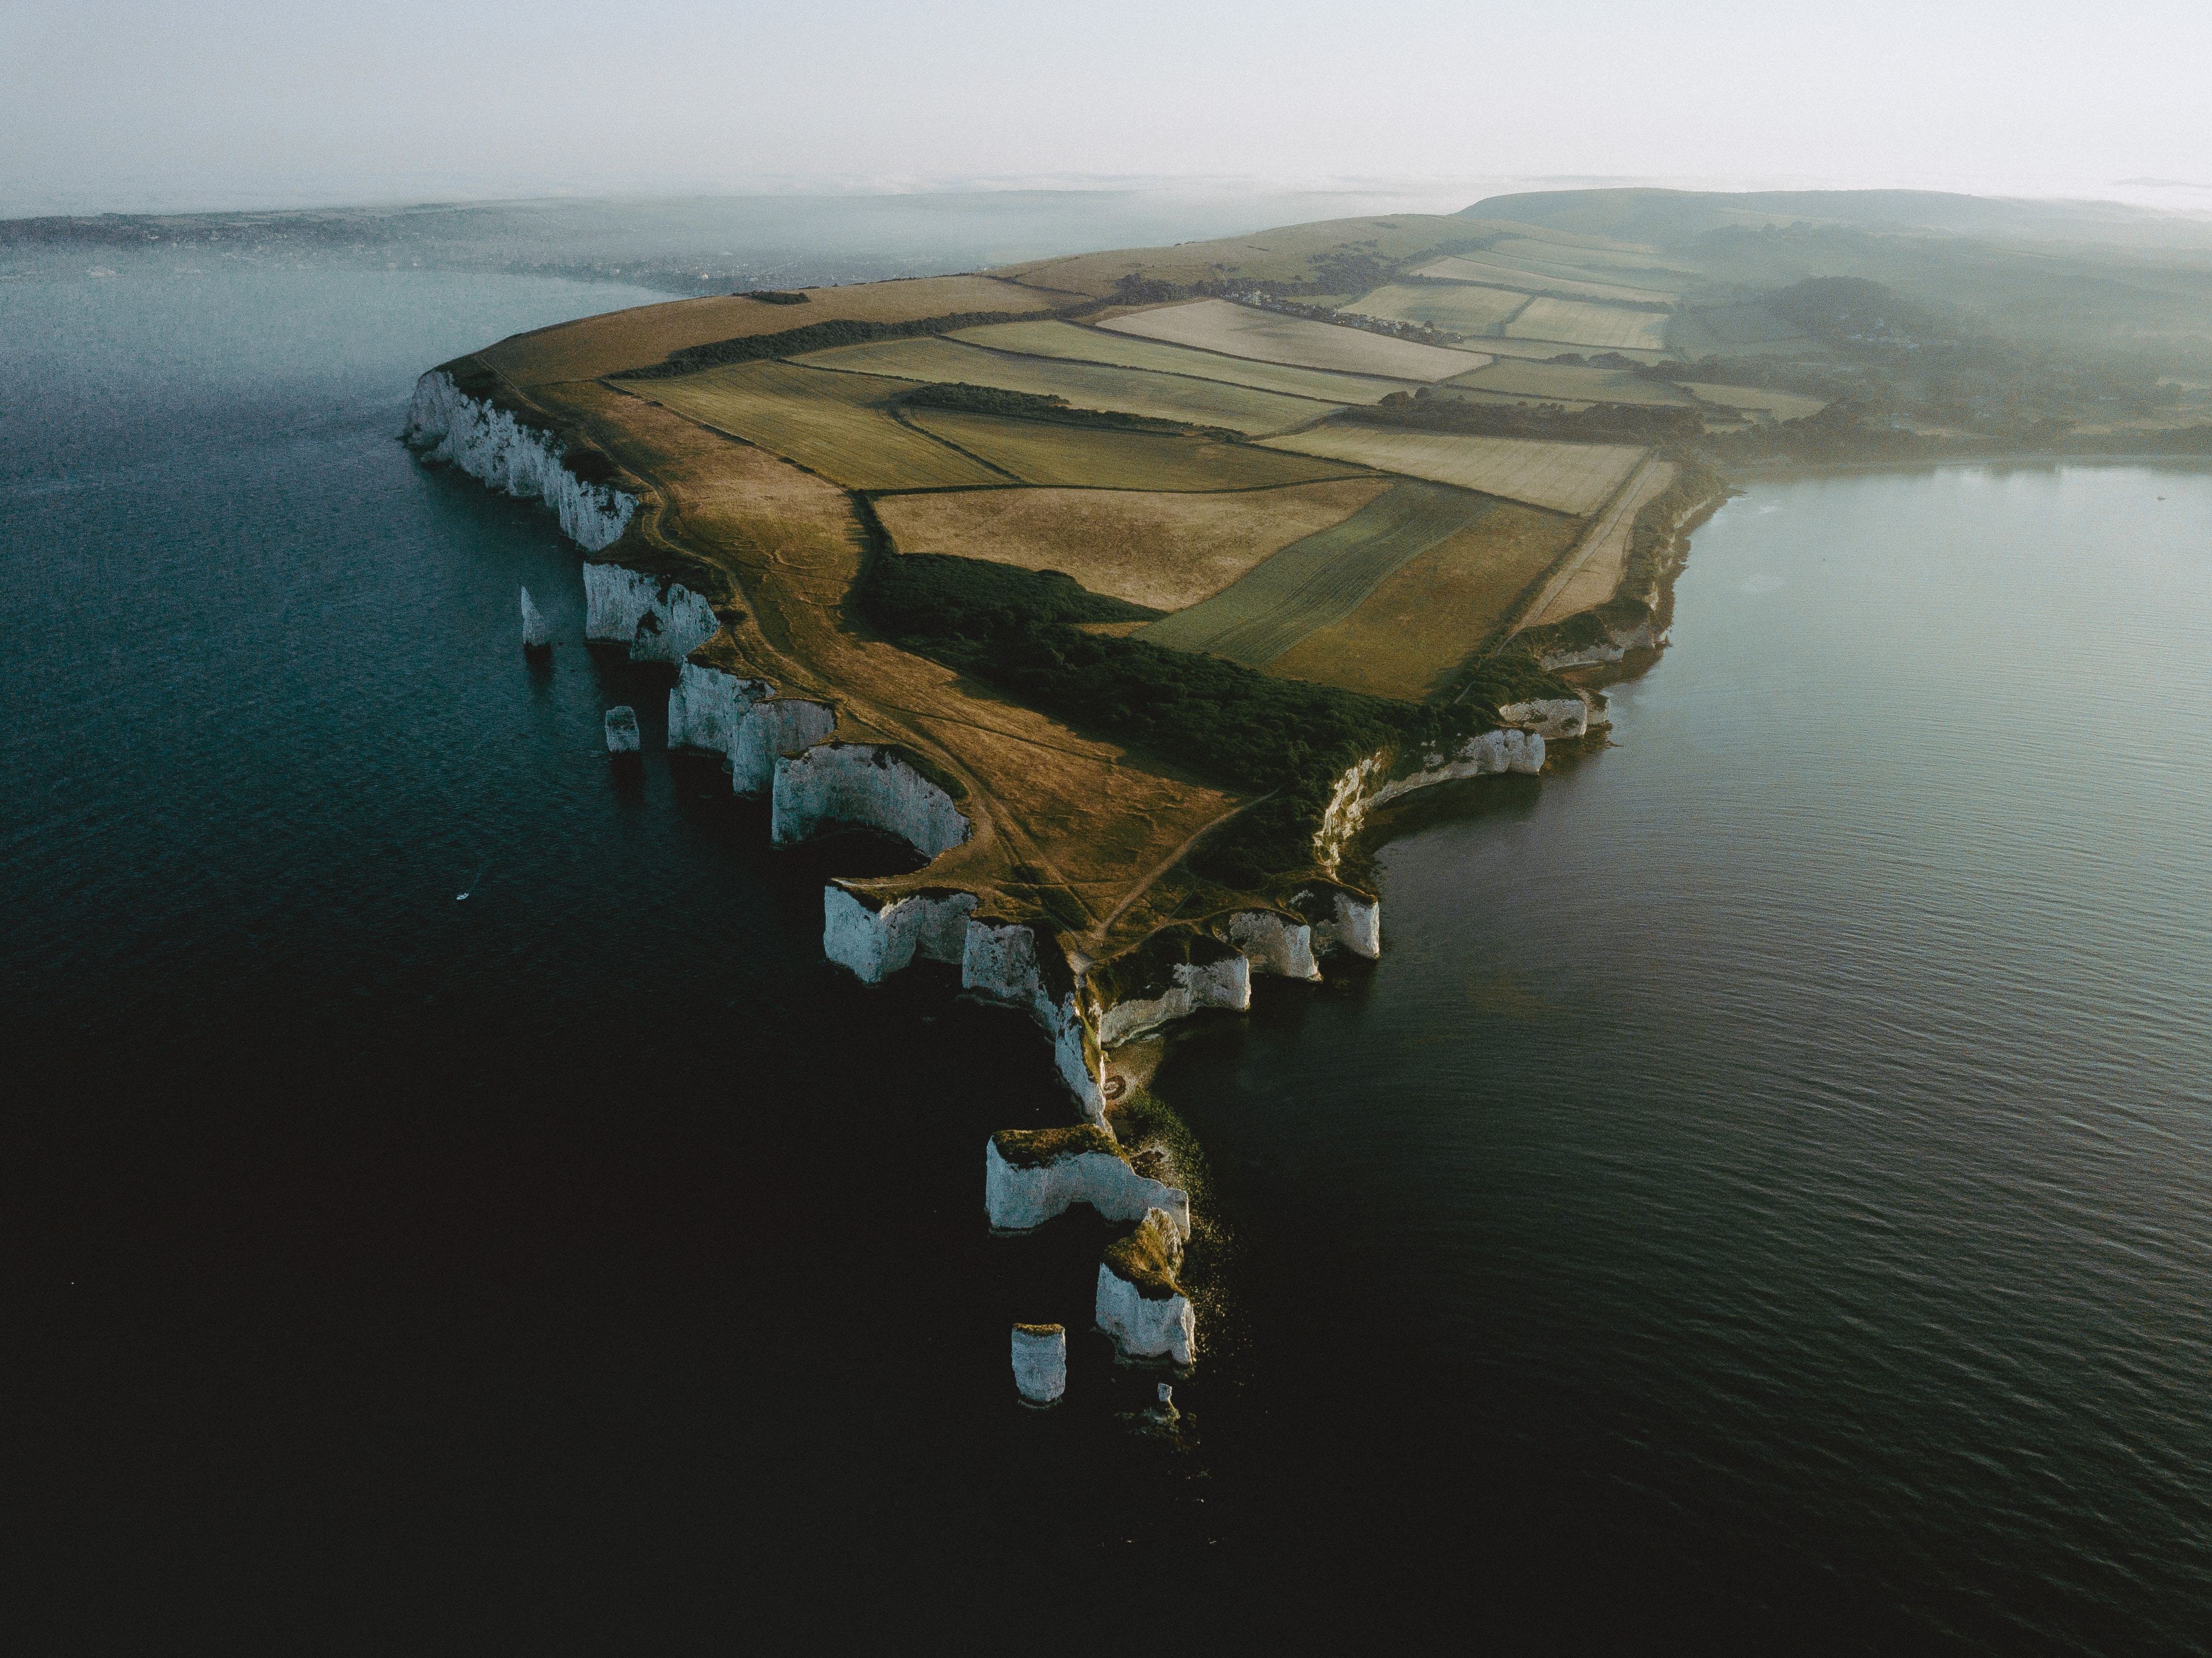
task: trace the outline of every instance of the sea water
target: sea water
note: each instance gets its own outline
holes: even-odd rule
[[[1070,1643],[1449,1618],[1467,1641],[2203,1651],[2212,1614],[2209,1039],[2212,483],[2190,471],[2060,466],[1756,483],[1698,533],[1660,665],[1612,692],[1614,744],[1533,779],[1486,780],[1403,810],[1380,854],[1386,954],[1314,988],[1263,981],[1251,1017],[1209,1016],[1167,1042],[1157,1080],[1206,1153],[1200,1369],[1176,1389],[1195,1429],[1179,1447],[1127,1431],[1158,1377],[1115,1369],[1079,1328],[1068,1400],[1044,1415],[1013,1403],[1006,1322],[1085,1315],[1096,1232],[993,1242],[980,1213],[983,1135],[1065,1119],[1042,1040],[1020,1016],[961,1002],[942,970],[864,989],[820,957],[822,881],[902,856],[861,837],[780,853],[718,773],[665,756],[665,672],[584,647],[576,557],[543,512],[422,466],[394,440],[415,374],[497,335],[654,295],[544,280],[106,255],[0,285],[0,597],[6,607],[6,1159],[12,1508],[67,1562],[9,1614],[31,1646],[87,1649],[161,1629],[342,1651],[484,1649],[565,1637],[644,1647],[976,1611]],[[640,710],[646,765],[610,768],[599,719],[616,702]],[[550,663],[519,651],[521,585],[556,630]]]

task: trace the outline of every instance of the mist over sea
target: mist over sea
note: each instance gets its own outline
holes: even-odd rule
[[[1696,535],[1667,655],[1613,695],[1617,747],[1411,805],[1382,853],[1385,956],[1178,1032],[1157,1074],[1207,1159],[1195,1447],[1176,1452],[1125,1430],[1154,1383],[1079,1341],[1063,1408],[1021,1412],[1006,1368],[1010,1318],[1086,1319],[1096,1235],[992,1242],[980,1211],[982,1137],[1066,1113],[1035,1028],[925,968],[868,990],[821,958],[821,883],[902,855],[863,837],[772,853],[763,811],[665,752],[665,671],[585,649],[576,556],[546,513],[418,465],[395,439],[417,372],[505,333],[664,295],[609,283],[154,252],[13,256],[0,292],[0,648],[7,686],[0,1268],[11,1338],[4,1476],[37,1582],[8,1614],[18,1650],[100,1650],[168,1636],[329,1653],[677,1646],[864,1626],[921,1637],[952,1608],[1067,1644],[1449,1622],[1461,1645],[2135,1654],[2212,1648],[2212,473],[2061,465],[1757,482]],[[611,772],[599,722],[610,703],[637,706],[647,764]],[[519,653],[518,585],[556,629],[550,666]]]

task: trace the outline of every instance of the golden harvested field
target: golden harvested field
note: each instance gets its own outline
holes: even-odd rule
[[[1034,261],[1000,268],[995,275],[1028,283],[1103,298],[1111,295],[1119,279],[1133,274],[1184,284],[1238,276],[1261,280],[1303,281],[1316,278],[1315,260],[1344,253],[1372,254],[1389,259],[1409,258],[1429,248],[1461,242],[1483,234],[1484,225],[1459,216],[1407,214],[1383,217],[1327,221],[1272,229],[1259,234],[1171,246],[1109,251]]]
[[[957,332],[949,337],[984,348],[1047,358],[1086,361],[1156,373],[1191,376],[1335,404],[1372,403],[1404,388],[1403,381],[1322,371],[1240,359],[1059,321],[995,325]]]
[[[1767,411],[1778,422],[1807,417],[1826,406],[1822,399],[1802,394],[1762,388],[1689,382],[1683,389],[1704,401],[1740,410]]]
[[[1382,581],[1347,618],[1313,633],[1269,665],[1273,673],[1415,701],[1438,693],[1468,654],[1510,617],[1520,597],[1561,557],[1584,528],[1583,521],[1508,502],[1452,537],[1413,557]]]
[[[1530,301],[1528,294],[1497,288],[1468,285],[1449,287],[1389,285],[1376,290],[1342,309],[1388,320],[1428,324],[1462,335],[1479,336],[1507,321]]]
[[[1312,458],[1297,458],[1249,445],[1188,437],[1124,433],[945,410],[915,410],[908,417],[915,424],[1028,483],[1056,487],[1180,491],[1241,490],[1343,477],[1362,469]]]
[[[730,366],[672,379],[629,383],[626,389],[688,418],[751,441],[848,488],[874,489],[921,489],[1006,483],[1007,477],[897,422],[877,406],[910,386],[902,381],[818,371],[773,361]]]
[[[1624,347],[1656,350],[1665,349],[1665,328],[1669,319],[1665,313],[1628,310],[1587,301],[1541,298],[1533,301],[1505,330],[1514,337],[1562,342],[1590,349]]]
[[[1434,382],[1481,365],[1468,357],[1480,355],[1421,344],[1358,329],[1310,321],[1217,300],[1205,300],[1128,314],[1103,325],[1114,331],[1220,353],[1335,372],[1380,375],[1404,380]]]
[[[1264,667],[1316,630],[1348,617],[1377,585],[1412,557],[1476,522],[1501,504],[1489,497],[1425,483],[1400,483],[1344,520],[1282,548],[1231,586],[1200,603],[1142,629],[1136,636],[1167,648],[1222,656],[1252,667]]]
[[[807,304],[784,306],[732,295],[689,299],[586,318],[511,337],[476,355],[520,386],[598,377],[660,362],[674,350],[729,339],[776,333],[830,320],[904,321],[967,313],[1020,313],[1049,309],[1075,302],[1073,295],[1045,293],[984,276],[960,276],[811,289]]]
[[[1690,406],[1694,399],[1668,383],[1644,379],[1627,370],[1581,367],[1520,361],[1503,361],[1450,382],[1451,386],[1526,399],[1557,400],[1578,399],[1586,402]]]
[[[1680,295],[1664,288],[1639,287],[1593,281],[1539,268],[1534,262],[1510,263],[1495,260],[1483,254],[1444,257],[1417,268],[1412,274],[1434,279],[1500,286],[1586,299],[1672,302]]]
[[[1266,446],[1327,457],[1468,489],[1581,516],[1596,511],[1626,477],[1645,452],[1636,446],[1562,443],[1526,439],[1438,434],[1355,424],[1332,424],[1296,434],[1263,440]]]
[[[1324,417],[1340,405],[1295,398],[1222,381],[1038,357],[1018,357],[940,337],[866,343],[816,353],[793,361],[819,369],[887,376],[918,382],[960,383],[1065,398],[1073,408],[1115,411],[1255,434],[1280,433]]]
[[[1655,461],[1646,465],[1591,526],[1579,551],[1579,562],[1540,609],[1528,618],[1528,626],[1555,623],[1610,600],[1620,585],[1637,511],[1671,484],[1676,473],[1672,463]]]
[[[1196,604],[1228,586],[1279,549],[1344,520],[1393,485],[1389,479],[1364,477],[1279,489],[1206,494],[1097,489],[1030,489],[962,491],[884,497],[877,502],[878,514],[901,552],[948,554],[1068,574],[1090,590],[1170,612]],[[1135,624],[1103,624],[1129,631]]]

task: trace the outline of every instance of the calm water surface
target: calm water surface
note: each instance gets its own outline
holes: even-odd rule
[[[0,287],[0,598],[7,611],[5,1291],[13,1309],[9,1487],[63,1569],[12,1599],[36,1650],[80,1650],[204,1629],[343,1651],[506,1650],[562,1637],[647,1646],[941,1614],[978,1589],[1083,1631],[1126,1617],[1229,1632],[1449,1615],[1469,1641],[1591,1649],[1666,1638],[1863,1650],[2204,1651],[2212,1619],[2210,1247],[2212,481],[2176,471],[2046,469],[1759,483],[1698,535],[1669,653],[1613,698],[1618,745],[1533,780],[1492,780],[1408,809],[1382,853],[1385,957],[1178,1035],[1158,1080],[1206,1147],[1210,1212],[1194,1450],[1137,1441],[1115,1421],[1150,1389],[1080,1344],[1068,1406],[1035,1418],[1007,1400],[1006,1319],[1085,1316],[1097,1240],[1079,1225],[1015,1246],[981,1236],[977,1151],[988,1128],[1058,1118],[1042,1043],[1018,1017],[957,1002],[942,975],[864,991],[819,957],[821,879],[898,855],[865,841],[771,855],[763,813],[659,752],[665,677],[585,651],[574,558],[544,515],[417,466],[391,439],[419,367],[499,334],[649,295],[503,277],[208,270],[154,262]],[[650,756],[641,776],[609,773],[598,720],[612,701],[639,706]],[[562,635],[550,668],[520,658],[514,589],[526,581]]]

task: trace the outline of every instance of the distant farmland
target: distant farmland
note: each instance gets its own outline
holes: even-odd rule
[[[1580,562],[1539,611],[1528,619],[1529,626],[1557,622],[1578,611],[1601,604],[1610,599],[1621,584],[1636,513],[1674,482],[1676,470],[1672,463],[1655,461],[1646,465],[1591,525],[1579,554]]]
[[[1514,264],[1479,255],[1448,256],[1420,267],[1410,274],[1433,279],[1508,287],[1588,299],[1670,302],[1679,296],[1671,290],[1603,282],[1537,268],[1532,261]]]
[[[1585,526],[1581,520],[1507,502],[1468,528],[1414,556],[1386,580],[1344,621],[1316,630],[1269,665],[1270,672],[1414,701],[1440,693],[1472,651],[1506,621],[1522,595],[1561,557]]]
[[[812,368],[894,377],[913,381],[966,384],[1062,398],[1073,408],[1124,412],[1259,435],[1283,432],[1324,416],[1339,406],[1225,382],[1039,357],[1018,357],[943,338],[919,338],[854,345],[814,353],[793,360]]]
[[[1745,410],[1762,410],[1771,413],[1776,421],[1784,422],[1809,416],[1826,406],[1821,399],[1797,393],[1750,386],[1689,383],[1683,389],[1703,401]]]
[[[1206,300],[1130,314],[1101,325],[1115,331],[1244,357],[1344,373],[1379,375],[1406,380],[1434,382],[1480,366],[1468,354],[1330,324],[1314,322],[1216,300]]]
[[[1344,520],[1395,484],[1391,479],[1364,477],[1276,489],[1213,493],[1153,493],[1117,489],[1034,489],[957,491],[883,497],[876,505],[881,519],[901,552],[947,554],[1068,574],[1089,590],[1167,611],[1179,610],[1217,593],[1282,547]]]
[[[1405,386],[1399,380],[1327,372],[1231,357],[1058,321],[997,325],[960,331],[948,337],[981,347],[1049,358],[1088,361],[1155,373],[1187,375],[1334,404],[1374,403]]]
[[[1504,360],[1449,383],[1453,388],[1465,388],[1530,400],[1576,400],[1641,404],[1690,406],[1693,399],[1667,382],[1650,380],[1626,370],[1591,368],[1522,361]]]
[[[1497,288],[1463,285],[1455,287],[1390,285],[1375,290],[1344,310],[1389,320],[1428,324],[1464,335],[1480,335],[1507,321],[1531,301],[1528,294]]]
[[[1008,477],[901,423],[882,411],[881,404],[911,387],[904,381],[819,371],[774,361],[723,367],[677,378],[638,383],[650,400],[695,421],[757,444],[848,488],[873,489],[920,489],[1007,483]]]
[[[1630,310],[1586,301],[1539,297],[1506,326],[1506,332],[1515,337],[1560,342],[1595,349],[1625,347],[1652,350],[1666,349],[1665,327],[1669,319],[1665,313]]]
[[[1235,490],[1344,477],[1362,468],[1240,444],[1172,435],[1151,435],[939,410],[917,409],[908,416],[913,424],[981,459],[1021,482],[1048,486],[1149,490]],[[1004,483],[1008,477],[985,473],[979,481]]]
[[[1645,452],[1634,446],[1562,443],[1514,438],[1469,436],[1349,424],[1333,424],[1286,437],[1263,440],[1268,447],[1286,448],[1473,489],[1577,515],[1596,512],[1632,471]]]
[[[1416,555],[1479,520],[1500,503],[1484,496],[1428,483],[1404,483],[1387,491],[1346,520],[1285,547],[1213,598],[1142,629],[1136,636],[1169,648],[1219,655],[1256,667],[1265,666],[1315,630],[1347,617],[1380,582]]]

